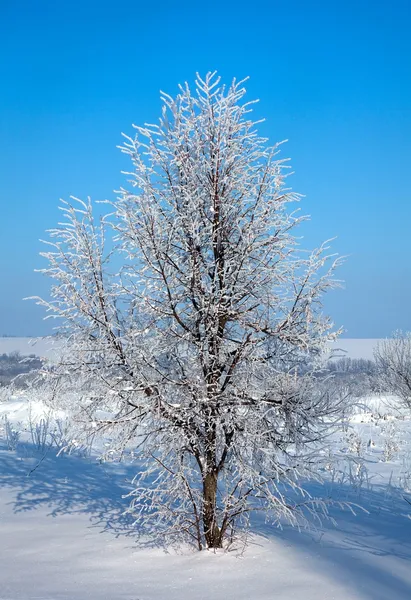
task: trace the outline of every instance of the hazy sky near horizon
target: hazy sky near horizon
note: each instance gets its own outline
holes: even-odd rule
[[[44,311],[22,297],[47,294],[50,282],[33,270],[44,265],[38,254],[47,228],[53,227],[59,219],[58,199],[71,196],[115,199],[114,191],[126,182],[120,171],[130,169],[127,158],[115,147],[122,142],[121,132],[132,133],[132,123],[155,122],[160,110],[159,89],[174,95],[178,83],[194,80],[195,73],[217,69],[225,80],[250,76],[247,86],[249,99],[260,98],[255,116],[267,118],[259,130],[273,142],[288,139],[281,155],[290,157],[295,174],[288,180],[293,189],[305,195],[300,208],[313,219],[304,229],[304,246],[313,247],[322,240],[337,236],[332,248],[348,257],[339,274],[346,284],[325,299],[325,308],[338,326],[344,326],[348,337],[386,337],[396,328],[411,329],[411,224],[411,4],[409,0],[283,1],[211,1],[206,3],[122,0],[111,2],[88,0],[56,1],[4,0],[0,1],[0,334],[41,335],[51,331],[52,323],[43,321]]]

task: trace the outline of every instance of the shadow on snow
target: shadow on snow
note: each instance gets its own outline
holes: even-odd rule
[[[313,557],[323,565],[324,572],[348,584],[365,598],[369,600],[409,600],[411,596],[411,507],[404,498],[404,492],[398,488],[376,485],[357,491],[345,485],[326,483],[322,484],[309,484],[307,488],[311,495],[359,505],[361,509],[353,506],[354,514],[348,509],[342,509],[335,505],[330,507],[329,516],[336,521],[335,525],[325,519],[317,529],[301,532],[288,526],[273,531],[262,519],[256,517],[253,527],[254,531],[269,538],[274,537],[300,551]]]
[[[332,507],[329,514],[337,521],[336,527],[325,521],[317,531],[305,531],[301,533],[286,525],[282,530],[273,528],[257,516],[253,522],[253,531],[267,538],[275,538],[318,561],[325,573],[346,583],[369,600],[409,600],[411,596],[411,578],[409,566],[411,562],[411,508],[404,499],[400,490],[375,485],[358,493],[346,486],[313,484],[308,487],[311,494],[318,497],[332,497],[339,500],[360,504],[368,513],[357,509],[355,516],[350,511]],[[92,526],[119,535],[138,537],[132,516],[124,513],[128,506],[128,499],[123,496],[131,490],[131,481],[139,465],[105,464],[65,453],[57,457],[52,449],[43,457],[38,455],[31,444],[20,443],[17,453],[0,448],[0,488],[9,488],[16,493],[13,503],[15,512],[34,510],[41,507],[50,508],[49,515],[53,517],[63,514],[84,514],[88,516]]]
[[[8,487],[16,492],[13,508],[15,512],[34,510],[41,507],[50,508],[49,516],[55,517],[64,514],[83,514],[88,515],[93,526],[108,530],[117,535],[136,535],[136,531],[133,527],[133,517],[129,514],[124,514],[129,504],[129,500],[122,497],[132,489],[131,481],[137,470],[137,465],[103,463],[71,454],[61,453],[58,457],[53,447],[45,454],[38,452],[31,443],[19,443],[16,452],[0,448],[0,489]]]

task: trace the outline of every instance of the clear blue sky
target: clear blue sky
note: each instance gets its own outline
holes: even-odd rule
[[[55,225],[59,216],[58,199],[71,195],[110,198],[124,180],[119,171],[129,168],[127,158],[116,149],[122,131],[130,133],[132,123],[152,122],[159,114],[159,89],[174,94],[177,83],[193,79],[196,71],[218,70],[225,79],[250,75],[249,98],[261,98],[256,114],[267,119],[260,129],[273,141],[289,138],[283,152],[293,160],[293,188],[306,195],[302,209],[313,217],[305,231],[307,247],[337,235],[334,248],[350,256],[340,273],[346,288],[331,294],[324,305],[337,324],[345,326],[347,337],[383,337],[396,328],[411,329],[411,4],[410,0],[266,1],[221,0],[212,2],[113,0],[109,2],[85,0],[0,0],[0,333],[38,335],[50,331],[49,322],[42,322],[43,310],[21,299],[25,296],[48,293],[49,280],[32,271],[43,264],[38,254],[44,230]]]

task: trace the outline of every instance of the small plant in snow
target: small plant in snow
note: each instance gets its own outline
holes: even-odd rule
[[[352,431],[345,436],[345,440],[347,447],[348,452],[355,455],[359,457],[363,457],[366,445],[364,440],[360,434],[356,431]]]
[[[29,412],[29,429],[32,443],[34,447],[37,451],[44,452],[46,448],[50,446],[51,442],[50,437],[50,416],[49,414],[35,422],[32,417],[31,410]]]
[[[398,428],[395,421],[388,422],[388,423],[381,427],[381,433],[383,437],[383,453],[384,461],[387,462],[394,460],[398,454],[399,450],[399,435]]]
[[[400,486],[407,492],[411,492],[411,455],[409,451],[404,457],[403,455],[401,472],[400,474],[399,481]]]
[[[21,430],[18,423],[17,425],[9,421],[7,414],[2,417],[5,437],[6,443],[8,450],[15,451],[21,436]]]

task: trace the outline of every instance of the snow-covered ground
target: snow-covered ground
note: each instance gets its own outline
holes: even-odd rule
[[[315,531],[301,533],[288,527],[278,530],[258,521],[254,523],[252,542],[245,552],[234,551],[229,553],[195,552],[188,549],[166,553],[160,549],[145,547],[124,513],[128,501],[123,496],[128,490],[136,466],[107,464],[73,454],[58,454],[38,434],[46,419],[50,432],[63,414],[49,414],[40,401],[30,402],[22,396],[2,399],[0,411],[0,600],[373,600],[409,600],[411,596],[411,507],[405,498],[410,500],[411,466],[409,443],[411,432],[411,421],[390,409],[383,398],[364,399],[367,408],[353,416],[350,428],[336,437],[335,442],[340,455],[350,455],[352,467],[350,473],[331,470],[327,484],[312,486],[314,493],[356,502],[369,512],[356,510],[357,515],[336,508],[331,511],[337,525],[325,523]]]

